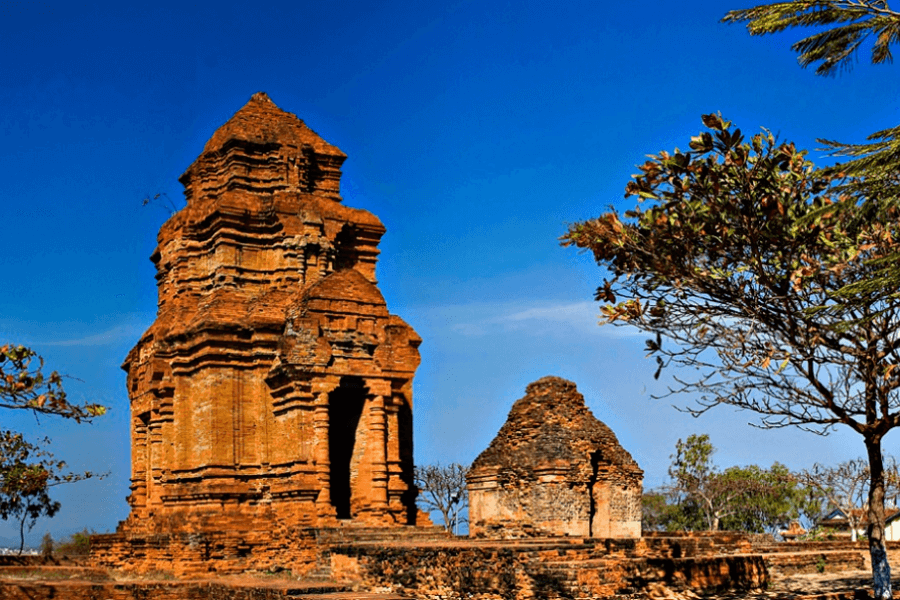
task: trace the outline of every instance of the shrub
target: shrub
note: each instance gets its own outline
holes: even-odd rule
[[[93,532],[86,528],[80,532],[77,532],[71,535],[69,539],[61,541],[56,545],[55,550],[56,553],[63,556],[87,556],[90,552],[90,536]]]

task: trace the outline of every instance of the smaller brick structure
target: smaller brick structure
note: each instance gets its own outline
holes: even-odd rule
[[[614,433],[591,413],[573,382],[557,377],[545,377],[527,386],[526,395],[514,403],[506,422],[490,445],[474,462],[467,478],[470,502],[470,535],[477,537],[525,537],[546,535],[606,538],[638,538],[641,534],[642,471],[628,452],[620,446]]]

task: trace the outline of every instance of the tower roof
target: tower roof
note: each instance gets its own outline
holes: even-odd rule
[[[506,422],[488,448],[477,457],[472,466],[473,470],[493,467],[527,471],[542,463],[564,460],[588,460],[592,453],[599,452],[600,459],[605,463],[639,471],[637,464],[628,452],[622,448],[613,432],[593,415],[573,382],[557,377],[543,378],[528,385],[525,396],[514,403]]]
[[[271,144],[290,145],[298,147],[310,146],[317,154],[334,155],[346,158],[345,154],[338,148],[325,141],[294,114],[282,110],[263,92],[256,92],[250,100],[213,134],[205,146],[203,153],[219,150],[230,140],[242,140],[263,145]]]

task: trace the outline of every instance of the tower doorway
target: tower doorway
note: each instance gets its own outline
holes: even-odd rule
[[[357,443],[357,434],[366,396],[366,389],[359,378],[344,377],[341,381],[341,385],[329,394],[329,430],[330,490],[331,502],[335,509],[337,518],[348,519],[352,517],[351,511],[352,483],[353,476],[351,465]]]

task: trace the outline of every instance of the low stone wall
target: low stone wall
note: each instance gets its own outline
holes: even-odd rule
[[[773,576],[784,577],[799,574],[832,573],[853,570],[862,570],[866,568],[866,562],[862,553],[858,550],[846,550],[791,552],[779,552],[764,555],[767,567]]]
[[[315,567],[317,554],[315,531],[310,529],[297,529],[286,535],[278,535],[268,532],[252,532],[239,535],[226,533],[179,533],[156,535],[118,534],[91,535],[91,563],[98,566],[141,574],[158,572],[167,573],[179,578],[242,573],[250,571],[270,571],[289,570],[299,576]]]
[[[759,555],[744,555],[679,558],[646,556],[643,545],[573,543],[515,544],[463,543],[423,546],[364,544],[353,544],[331,547],[331,575],[339,580],[356,581],[364,589],[381,589],[404,593],[414,597],[477,598],[484,600],[572,597],[606,597],[617,594],[635,594],[654,583],[673,589],[690,589],[695,592],[758,588],[767,585],[768,575],[764,559]]]
[[[17,566],[52,565],[60,564],[60,560],[53,557],[45,557],[41,555],[0,555],[0,567]]]
[[[145,553],[132,558],[132,567],[158,565],[157,571],[167,571],[160,555],[180,546],[203,571],[206,581],[165,580],[165,576],[129,582],[107,580],[111,574],[89,567],[41,566],[37,557],[30,560],[37,564],[0,566],[0,598],[15,600],[148,600],[265,600],[313,597],[317,584],[323,591],[368,590],[340,597],[388,600],[398,594],[414,598],[498,600],[532,600],[548,598],[601,598],[619,596],[638,598],[683,592],[702,594],[762,588],[782,577],[803,573],[837,573],[865,569],[866,545],[841,543],[758,544],[769,551],[746,551],[752,544],[750,538],[736,534],[651,536],[641,539],[550,538],[509,541],[457,539],[433,528],[390,529],[345,527],[317,531],[318,539],[309,544],[318,558],[313,569],[305,573],[306,583],[262,576],[256,579],[221,577],[224,570],[262,561],[269,556],[252,545],[246,556],[196,558],[198,542],[231,544],[229,552],[237,548],[228,536],[205,540],[164,535],[157,539],[126,540],[119,536],[97,536],[98,547],[107,558],[130,544],[132,550],[143,542]],[[295,549],[295,556],[306,555],[306,546]]]
[[[686,558],[702,556],[743,554],[756,553],[755,547],[750,537],[745,534],[734,532],[678,532],[672,533],[645,535],[641,541],[646,545],[648,554],[654,556],[673,558]]]
[[[0,597],[4,600],[186,600],[281,600],[343,590],[334,586],[282,586],[272,587],[209,582],[64,582],[13,582],[0,580]]]

